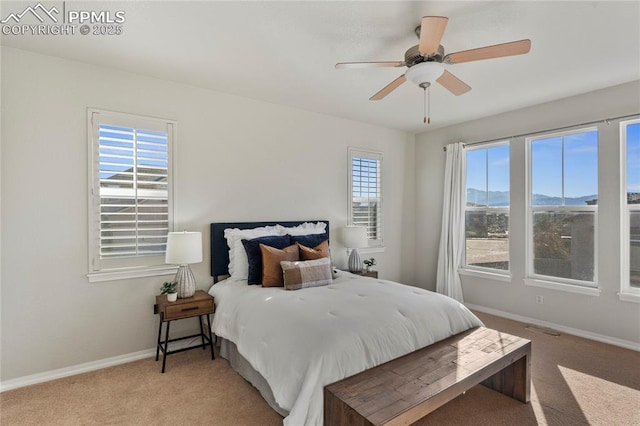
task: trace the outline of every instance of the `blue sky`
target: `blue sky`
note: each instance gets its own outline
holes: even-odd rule
[[[597,177],[597,130],[581,133],[534,140],[531,153],[532,187],[533,193],[554,197],[562,197],[563,187],[565,197],[580,197],[598,194]],[[492,147],[467,151],[467,188],[492,191],[509,191],[509,145],[502,145]],[[640,164],[640,142],[636,148],[635,164]],[[640,175],[636,173],[634,184],[640,187]],[[640,138],[640,128],[634,130],[636,136]],[[563,176],[563,150],[564,152],[564,179]]]
[[[488,184],[488,191],[509,191],[509,144],[483,149],[479,149],[467,151],[467,187],[482,190],[486,190]],[[488,166],[489,172],[487,177],[487,168]]]
[[[378,164],[377,160],[355,157],[352,160],[352,197],[378,197]]]
[[[134,133],[138,145],[138,149],[145,152],[138,152],[138,165],[156,166],[166,168],[168,164],[167,140],[167,136],[166,132],[149,131],[109,125],[101,124],[99,129],[100,145],[99,153],[101,166],[100,173],[100,179],[107,179],[118,172],[122,172],[133,168],[133,163]],[[130,150],[123,152],[116,148],[124,148]],[[127,158],[117,157],[117,155],[132,156]],[[101,164],[107,162],[112,164]]]
[[[532,193],[558,197],[562,197],[563,183],[563,171],[562,162],[564,149],[564,196],[574,198],[598,194],[597,143],[597,131],[580,133],[535,140],[531,144],[531,151]]]
[[[467,187],[478,189],[481,193],[468,194],[468,203],[475,205],[507,206],[509,203],[508,195],[504,196],[500,196],[494,193],[508,193],[509,189],[509,156],[510,149],[508,144],[488,148],[472,150],[467,151]]]
[[[636,123],[627,127],[627,192],[640,192],[640,123]]]

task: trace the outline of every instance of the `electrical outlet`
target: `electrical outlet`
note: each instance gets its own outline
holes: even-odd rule
[[[535,299],[536,303],[538,304],[542,304],[544,303],[543,296],[541,295],[537,295]]]

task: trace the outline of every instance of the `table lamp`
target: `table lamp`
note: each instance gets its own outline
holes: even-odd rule
[[[195,278],[188,264],[202,262],[202,237],[201,232],[191,232],[183,231],[181,232],[169,232],[168,235],[165,262],[168,264],[178,264],[180,266],[175,277],[177,284],[177,292],[178,298],[184,298],[191,297],[195,293],[196,285]]]
[[[354,226],[346,226],[343,230],[343,243],[346,247],[351,249],[351,253],[348,262],[348,267],[350,272],[361,272],[363,269],[363,264],[357,249],[368,246],[367,229],[366,227]]]

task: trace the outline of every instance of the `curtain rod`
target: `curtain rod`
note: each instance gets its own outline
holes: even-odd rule
[[[464,147],[480,144],[484,144],[503,140],[519,138],[520,137],[536,135],[537,134],[553,132],[567,129],[575,127],[584,126],[599,123],[605,123],[609,124],[611,121],[618,120],[640,116],[640,112],[628,115],[613,117],[587,122],[571,125],[554,128],[533,132],[520,134],[506,137],[490,139],[490,140],[479,141],[468,143],[463,144]],[[446,153],[446,145],[443,149]]]

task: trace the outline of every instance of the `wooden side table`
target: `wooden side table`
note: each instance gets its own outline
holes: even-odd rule
[[[353,272],[353,274],[358,275],[365,277],[368,277],[377,279],[378,277],[378,271],[367,271],[363,270],[362,272]]]
[[[159,358],[159,353],[161,350],[163,354],[162,367],[162,373],[165,373],[166,359],[167,355],[193,349],[200,347],[204,350],[209,345],[211,349],[211,358],[215,360],[214,353],[213,339],[211,329],[210,314],[214,314],[214,299],[211,295],[201,290],[197,290],[192,297],[179,299],[174,302],[168,302],[165,295],[160,295],[156,296],[156,303],[154,307],[154,314],[160,314],[156,354],[156,362]],[[194,317],[198,318],[201,333],[169,340],[169,330],[171,321]],[[175,350],[168,351],[168,343],[183,340],[190,339],[200,337],[203,345],[187,347]],[[204,332],[202,321],[202,316],[206,316],[208,329],[207,333]],[[166,327],[164,341],[161,340],[163,323],[166,323]]]

